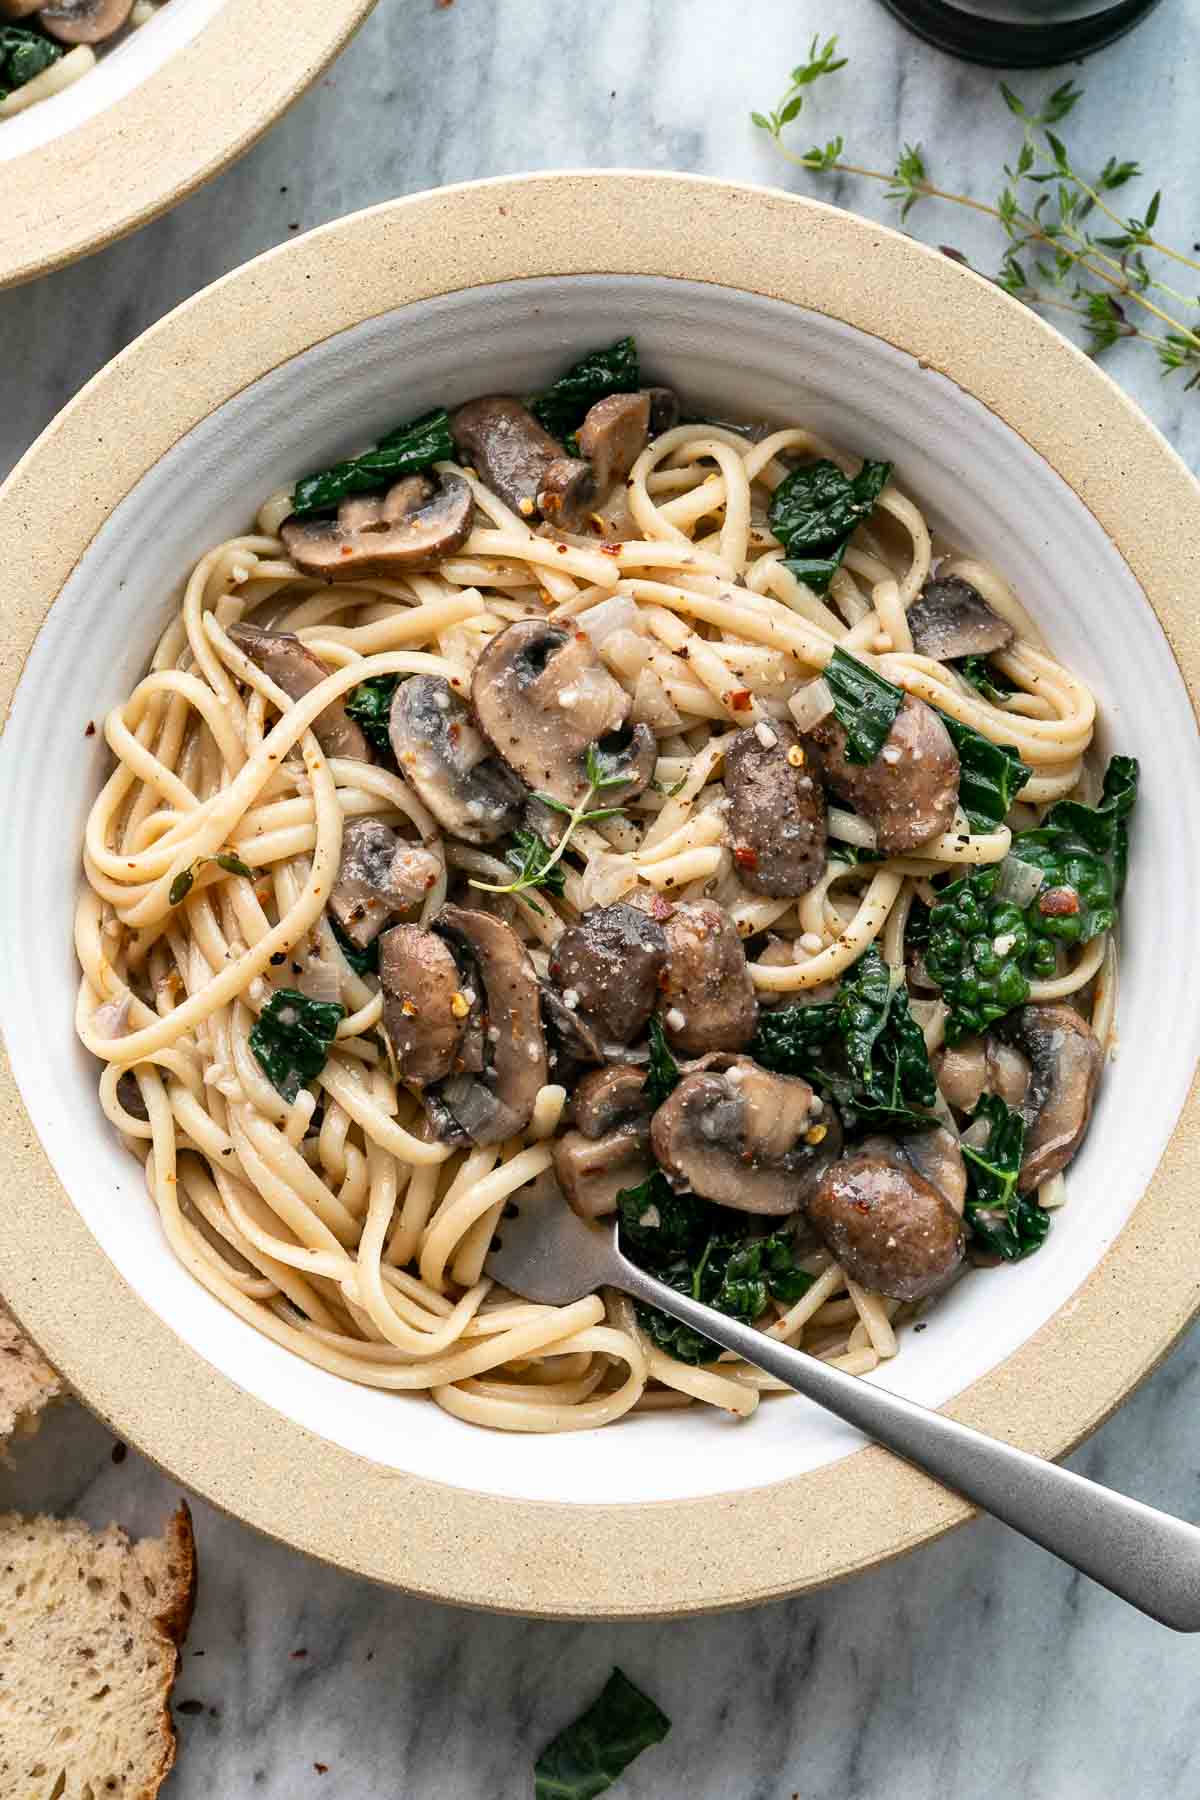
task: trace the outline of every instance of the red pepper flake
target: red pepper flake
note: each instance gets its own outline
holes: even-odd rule
[[[746,710],[750,708],[752,701],[751,691],[743,688],[731,691],[728,697],[731,708],[736,711]]]
[[[320,1776],[328,1772],[328,1765],[318,1761],[313,1764],[314,1769]],[[446,0],[439,0],[439,3],[446,3]]]
[[[344,558],[353,555],[353,546],[347,544],[340,546],[339,555]],[[288,229],[298,229],[298,226],[292,226]]]
[[[568,549],[568,545],[560,543],[557,547],[557,552],[560,554],[566,554]]]
[[[290,1653],[292,1660],[301,1660],[307,1657],[308,1652],[306,1648],[299,1648]]]
[[[618,557],[621,553],[621,546],[617,544],[603,544],[598,547],[601,553],[614,557]]]
[[[90,737],[95,735],[96,731],[96,727],[94,721],[89,721],[85,729],[85,737]]]
[[[1077,915],[1081,909],[1079,896],[1074,888],[1066,886],[1047,889],[1038,899],[1038,910],[1044,917],[1069,917]]]
[[[758,866],[758,859],[756,851],[748,846],[735,846],[733,854],[735,862],[741,867],[751,870],[756,870]]]

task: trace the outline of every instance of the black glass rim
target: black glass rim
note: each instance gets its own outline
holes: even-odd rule
[[[1160,0],[1128,0],[1088,17],[1048,26],[1021,26],[1010,22],[980,18],[937,0],[883,0],[883,4],[905,25],[935,47],[967,60],[999,67],[1022,68],[1041,67],[1077,59],[1115,40],[1133,27],[1157,5]]]

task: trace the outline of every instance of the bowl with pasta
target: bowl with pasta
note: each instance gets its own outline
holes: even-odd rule
[[[5,202],[0,223],[0,288],[32,279],[112,242],[173,205],[241,154],[318,76],[370,11],[374,0],[0,0],[0,176]]]
[[[649,1271],[813,1355],[1052,1455],[1078,1441],[1164,1352],[1197,1305],[1187,1156],[1197,1035],[1184,984],[1198,849],[1178,806],[1200,764],[1191,699],[1195,483],[1107,379],[1007,297],[906,240],[811,202],[686,178],[613,173],[483,183],[382,207],[291,244],[171,315],[65,413],[0,495],[16,548],[1,779],[22,852],[3,874],[10,956],[1,993],[10,1228],[0,1246],[0,1291],[85,1399],[187,1482],[287,1542],[405,1587],[478,1605],[572,1615],[690,1611],[792,1592],[897,1553],[967,1516],[962,1503],[662,1315],[598,1293],[562,1308],[528,1304],[488,1278],[486,1255],[528,1193],[619,1223],[623,1246]],[[87,450],[114,392],[131,381],[155,395],[150,428],[98,481]],[[201,376],[185,395],[157,377],[182,359]],[[301,299],[284,323],[268,299],[281,280]]]

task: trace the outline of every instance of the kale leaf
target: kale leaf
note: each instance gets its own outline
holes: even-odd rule
[[[676,1193],[660,1170],[655,1170],[643,1183],[618,1195],[621,1247],[632,1260],[671,1287],[728,1315],[751,1323],[763,1313],[772,1297],[789,1305],[806,1291],[814,1278],[797,1265],[793,1238],[786,1228],[762,1237],[747,1236],[744,1218],[690,1193]],[[709,1339],[656,1308],[638,1302],[638,1320],[654,1344],[682,1362],[697,1364],[713,1361],[720,1351]]]
[[[999,1096],[985,1094],[979,1099],[971,1121],[986,1120],[990,1128],[985,1144],[975,1148],[967,1138],[960,1142],[968,1177],[964,1217],[974,1241],[982,1248],[1009,1261],[1019,1260],[1040,1248],[1050,1229],[1051,1218],[1032,1195],[1018,1193],[1018,1181],[1024,1149],[1025,1121],[1020,1113],[1008,1107]]]
[[[437,462],[454,459],[454,447],[448,412],[442,407],[400,427],[383,438],[374,450],[297,481],[293,496],[293,513],[302,518],[332,510],[348,496],[381,491],[403,476],[421,472]]]
[[[892,986],[890,970],[873,944],[845,975],[835,999],[817,1005],[789,1007],[763,1013],[748,1054],[770,1071],[802,1077],[831,1094],[848,1130],[861,1123],[916,1128],[927,1126],[936,1095],[936,1083],[921,1030],[911,1015],[905,986]]]
[[[63,49],[45,36],[27,28],[15,26],[0,26],[0,101],[6,99],[11,92],[22,87],[62,57]]]
[[[1125,881],[1128,852],[1128,821],[1137,797],[1140,766],[1134,757],[1112,756],[1103,778],[1101,802],[1092,808],[1071,800],[1060,801],[1051,808],[1037,831],[1020,835],[1022,844],[1049,842],[1056,837],[1061,845],[1072,839],[1081,840],[1095,853],[1111,856],[1114,894],[1119,899]]]
[[[644,1750],[664,1740],[671,1723],[658,1707],[629,1680],[620,1669],[616,1667],[593,1705],[549,1743],[534,1766],[534,1800],[592,1800],[609,1789],[628,1765]]]
[[[345,710],[348,716],[358,724],[371,744],[377,749],[390,751],[389,720],[394,695],[401,678],[398,674],[385,674],[368,678],[350,690],[345,703]]]
[[[856,476],[848,477],[832,462],[824,459],[791,471],[775,490],[768,511],[768,526],[785,549],[785,566],[814,592],[824,594],[842,561],[848,540],[859,524],[870,515],[893,470],[889,462],[866,461]]]
[[[1010,746],[994,743],[972,728],[945,714],[939,714],[956,750],[960,764],[959,798],[973,831],[990,833],[1003,823],[1013,802],[1032,772]]]
[[[340,1004],[315,1001],[298,990],[284,988],[274,992],[249,1033],[250,1047],[271,1083],[290,1105],[296,1098],[302,1085],[320,1074],[345,1009]]]
[[[1002,672],[995,668],[985,655],[973,654],[950,660],[949,666],[953,668],[986,699],[995,704],[1000,704],[1016,691],[1014,686]]]
[[[375,938],[364,948],[358,947],[344,932],[331,912],[326,915],[333,935],[347,963],[360,976],[370,973],[379,973],[379,938]]]
[[[667,1043],[664,1030],[657,1016],[650,1018],[648,1030],[650,1052],[647,1078],[643,1090],[646,1098],[652,1107],[656,1108],[663,1103],[680,1080],[679,1066]]]
[[[833,696],[835,716],[846,732],[846,760],[859,764],[873,763],[885,743],[904,698],[904,691],[840,648],[836,648],[822,675]]]
[[[543,393],[530,401],[530,408],[545,430],[562,442],[579,427],[592,404],[610,394],[636,391],[642,385],[637,344],[632,336],[626,336],[607,348],[590,351]]]

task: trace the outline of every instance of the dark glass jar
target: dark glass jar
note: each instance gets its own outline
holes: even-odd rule
[[[884,0],[890,11],[909,28],[940,49],[971,61],[1006,67],[1040,67],[1073,60],[1108,43],[1133,27],[1157,5],[1159,0],[1123,0],[1115,5],[1109,0]]]

